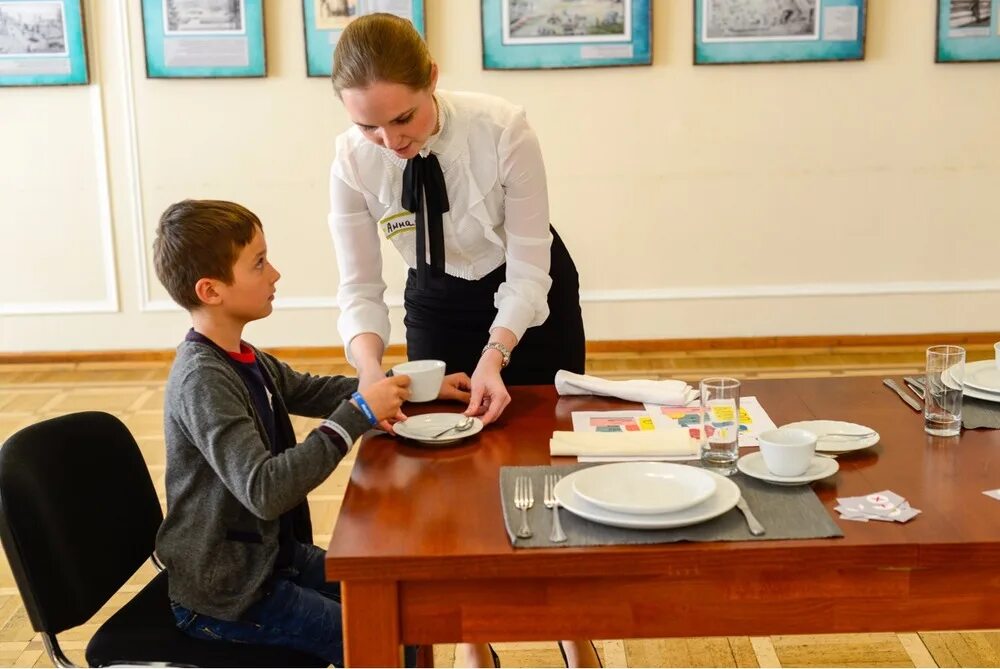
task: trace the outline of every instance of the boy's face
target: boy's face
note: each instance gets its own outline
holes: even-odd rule
[[[241,250],[233,268],[233,281],[230,286],[218,281],[216,289],[221,299],[220,305],[226,314],[230,317],[244,322],[248,322],[266,317],[272,312],[276,284],[281,274],[268,262],[266,242],[262,230],[256,227],[254,236],[250,243]]]

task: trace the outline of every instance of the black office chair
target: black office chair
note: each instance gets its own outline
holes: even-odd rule
[[[163,517],[150,475],[137,445],[127,427],[115,417],[101,412],[82,412],[47,420],[23,429],[11,436],[0,450],[0,537],[34,630],[40,633],[50,658],[57,667],[74,667],[58,646],[56,634],[87,622],[128,580],[146,559],[152,559],[156,534]],[[167,572],[163,571],[97,630],[86,649],[86,661],[92,666],[150,662],[189,666],[320,667],[328,663],[314,656],[278,647],[192,639],[177,629],[169,603]]]

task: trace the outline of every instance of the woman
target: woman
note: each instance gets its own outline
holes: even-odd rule
[[[564,245],[549,223],[545,174],[538,142],[521,109],[492,96],[436,91],[438,69],[420,36],[408,21],[389,14],[372,14],[353,20],[341,35],[334,55],[333,86],[355,126],[337,138],[335,159],[330,172],[331,210],[329,221],[341,272],[338,299],[342,312],[337,324],[351,362],[357,367],[361,389],[383,377],[382,357],[390,329],[381,270],[380,234],[393,243],[410,268],[404,295],[408,358],[445,360],[448,372],[471,372],[471,394],[467,415],[482,415],[484,424],[496,420],[510,401],[505,384],[551,384],[558,368],[583,373],[585,350],[577,271]],[[585,641],[561,644],[569,665],[600,666],[592,645]],[[491,661],[488,646],[462,644],[457,651],[466,665],[487,666]]]
[[[333,84],[355,126],[337,138],[335,159],[331,169],[331,210],[329,221],[340,266],[340,333],[364,387],[383,376],[382,355],[390,329],[381,271],[380,234],[392,242],[410,267],[404,297],[408,359],[442,359],[449,371],[471,373],[470,415],[482,415],[485,424],[496,420],[510,400],[505,384],[551,384],[558,368],[583,373],[585,346],[576,269],[563,243],[549,224],[546,182],[540,147],[520,108],[488,95],[436,91],[438,69],[419,35],[408,21],[388,14],[373,14],[354,20],[342,33],[334,56]]]

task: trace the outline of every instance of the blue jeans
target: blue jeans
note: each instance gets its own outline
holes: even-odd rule
[[[227,621],[196,613],[176,603],[172,603],[173,612],[179,629],[195,638],[243,643],[283,646],[311,654],[338,666],[343,666],[343,645],[339,583],[326,583],[324,573],[324,550],[312,545],[300,544],[296,548],[292,565],[276,572],[264,597],[252,605],[238,621]]]

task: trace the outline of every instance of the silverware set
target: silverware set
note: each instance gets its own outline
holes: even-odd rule
[[[516,533],[517,538],[527,539],[532,537],[533,533],[528,520],[527,511],[534,506],[533,488],[532,481],[528,476],[517,476],[515,479],[514,506],[521,511],[520,526]],[[559,502],[555,495],[554,489],[561,477],[555,474],[546,474],[544,478],[543,503],[546,508],[552,510],[552,528],[548,540],[553,543],[561,543],[567,541],[567,537],[561,525],[559,514]]]
[[[920,403],[902,388],[894,379],[888,378],[883,379],[883,384],[891,389],[909,406],[915,411],[922,412],[923,408]]]

